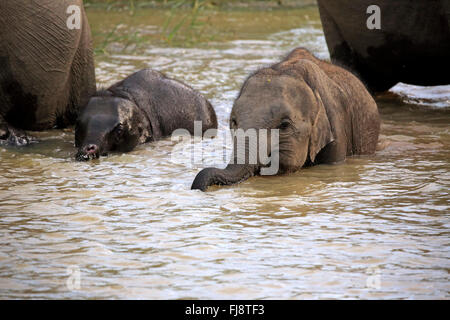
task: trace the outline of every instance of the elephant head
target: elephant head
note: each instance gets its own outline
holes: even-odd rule
[[[268,68],[261,69],[247,79],[234,103],[230,117],[230,128],[246,130],[252,129],[261,132],[261,130],[278,130],[278,141],[272,141],[261,144],[262,135],[258,135],[257,141],[258,147],[266,148],[272,162],[277,152],[279,167],[276,173],[286,173],[296,171],[308,163],[314,163],[319,152],[334,141],[333,129],[328,115],[328,111],[334,102],[334,88],[331,81],[317,65],[310,61],[302,59],[293,61],[287,60]],[[259,156],[255,164],[248,161],[252,155],[250,143],[248,139],[244,145],[237,146],[235,137],[233,157],[225,169],[207,168],[198,173],[192,185],[192,189],[206,190],[209,185],[228,185],[238,183],[254,175],[260,174],[262,169],[269,164],[262,163]],[[245,163],[238,163],[239,148],[246,154]],[[274,134],[266,134],[268,140],[273,139]]]
[[[143,111],[139,109],[135,103],[130,100],[123,97],[112,96],[107,90],[99,95],[92,97],[86,107],[80,115],[76,123],[75,132],[75,144],[78,149],[76,156],[77,161],[84,161],[97,158],[101,155],[105,155],[110,151],[126,152],[130,151],[139,144],[148,141],[151,137],[150,124]]]

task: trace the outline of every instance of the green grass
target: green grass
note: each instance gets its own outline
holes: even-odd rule
[[[204,29],[208,26],[209,20],[203,15],[204,9],[208,7],[207,1],[203,0],[190,1],[184,0],[177,0],[170,9],[161,10],[164,15],[164,19],[161,30],[158,34],[157,39],[151,39],[162,44],[180,46],[190,46],[196,43],[197,39],[204,34]],[[97,42],[95,50],[95,54],[109,54],[108,47],[111,43],[120,43],[123,47],[122,52],[126,51],[132,44],[135,49],[139,49],[142,44],[147,40],[139,31],[119,30],[122,22],[117,22],[112,29],[111,27],[99,31],[99,33],[93,35],[103,39]],[[125,9],[130,11],[130,16],[134,16],[136,13],[135,7],[130,6]],[[187,2],[194,2],[192,6],[186,7]]]
[[[186,7],[195,8],[200,2],[215,7],[230,7],[242,5],[253,7],[261,7],[268,6],[273,7],[282,6],[301,6],[308,4],[315,3],[315,0],[209,0],[205,1],[195,0],[185,0],[183,6]],[[85,7],[107,7],[108,9],[123,8],[130,8],[133,10],[143,7],[150,7],[171,8],[179,6],[180,0],[155,0],[151,1],[147,0],[84,0]]]
[[[108,6],[87,6],[87,12],[94,41],[96,55],[107,55],[111,53],[142,54],[149,45],[177,47],[191,47],[204,44],[213,41],[223,41],[232,40],[244,34],[252,34],[251,38],[257,38],[263,31],[272,32],[298,27],[299,12],[305,11],[310,15],[317,15],[317,7],[305,5],[301,8],[278,10],[254,10],[250,8],[235,10],[224,10],[215,5],[211,5],[211,0],[167,0],[168,7],[145,8],[140,5],[145,2],[137,0],[119,1],[127,5],[117,6],[118,0],[100,0]],[[301,0],[306,4],[312,0]],[[239,23],[234,22],[238,19]]]

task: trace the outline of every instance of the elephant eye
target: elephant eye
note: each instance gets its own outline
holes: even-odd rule
[[[278,127],[278,129],[282,130],[286,130],[287,129],[291,126],[291,122],[290,121],[286,119],[287,120],[283,120]]]
[[[237,127],[237,123],[234,117],[233,119],[232,117],[231,122],[231,126],[232,128],[236,128]]]
[[[115,130],[114,130],[116,135],[119,136],[121,136],[122,135],[124,131],[123,126],[122,124],[118,124],[120,125],[116,126]]]

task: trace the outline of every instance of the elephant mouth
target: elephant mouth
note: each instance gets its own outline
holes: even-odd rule
[[[100,147],[96,144],[91,143],[83,146],[84,147],[79,148],[77,153],[74,158],[78,161],[87,161],[97,159],[102,155],[106,155],[106,152],[103,152],[101,147]]]
[[[98,153],[92,153],[78,152],[75,157],[76,160],[79,161],[88,161],[100,158]]]
[[[75,158],[78,161],[88,161],[96,159],[99,159],[100,155],[105,156],[108,154],[105,152],[100,152],[98,149],[94,150],[86,150],[86,148],[82,148],[76,153]]]

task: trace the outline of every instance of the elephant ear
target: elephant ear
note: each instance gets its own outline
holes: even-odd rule
[[[312,130],[310,135],[309,146],[309,157],[312,163],[315,161],[316,156],[325,146],[334,141],[334,137],[333,135],[331,126],[327,115],[325,107],[319,94],[315,89],[314,94],[316,98],[318,104],[318,108],[312,124]]]

